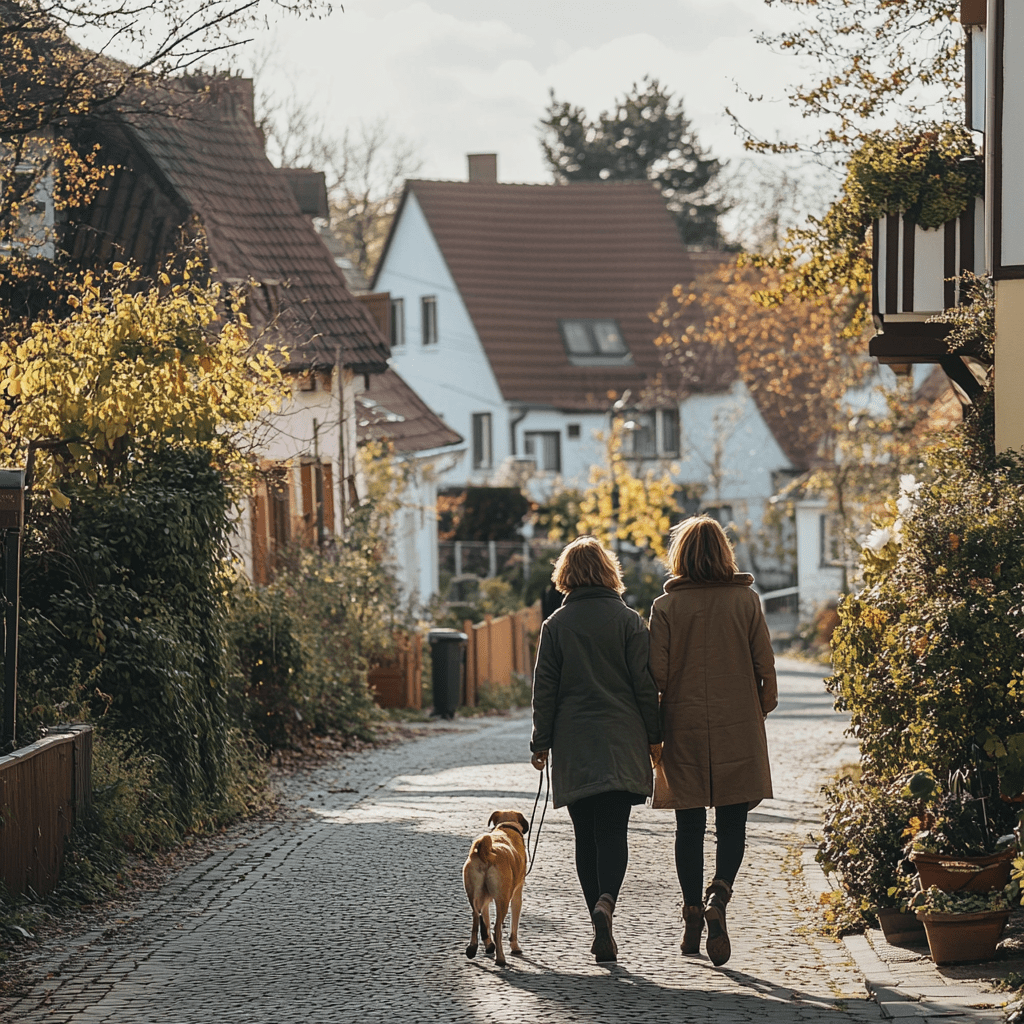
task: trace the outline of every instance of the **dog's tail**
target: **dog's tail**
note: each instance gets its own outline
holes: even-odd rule
[[[471,849],[470,856],[476,857],[484,863],[487,864],[493,863],[495,859],[492,848],[492,840],[490,835],[484,835],[475,841]]]

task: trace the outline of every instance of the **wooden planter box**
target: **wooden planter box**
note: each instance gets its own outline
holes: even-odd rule
[[[1016,850],[1008,850],[1000,853],[982,857],[956,857],[923,853],[913,853],[910,858],[917,870],[922,890],[935,886],[946,892],[984,892],[1003,889],[1008,882],[1012,860],[1016,855]]]
[[[917,915],[924,924],[933,961],[938,964],[991,960],[994,956],[998,943],[1010,914],[1010,910],[959,914],[951,914],[917,911]]]

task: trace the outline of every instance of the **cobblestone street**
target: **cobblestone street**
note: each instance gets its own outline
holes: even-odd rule
[[[513,806],[530,815],[538,779],[528,762],[529,717],[526,713],[429,728],[424,738],[335,762],[285,783],[286,812],[274,822],[242,827],[205,860],[185,869],[119,919],[61,949],[47,945],[33,953],[30,971],[38,981],[28,997],[0,1009],[0,1017],[19,1022],[99,1021],[162,1024],[217,1022],[567,1022],[666,1021],[777,1022],[881,1019],[844,947],[812,934],[812,898],[802,881],[800,848],[817,821],[814,802],[822,774],[856,758],[814,668],[787,662],[780,683],[783,701],[768,721],[777,797],[752,813],[748,851],[730,911],[734,953],[727,967],[715,970],[705,956],[682,958],[678,950],[680,898],[673,867],[672,814],[636,808],[631,833],[631,863],[616,915],[619,964],[598,967],[589,955],[591,931],[572,866],[571,827],[564,809],[546,814],[536,868],[527,880],[520,936],[525,955],[501,971],[487,957],[464,958],[471,921],[460,872],[473,835],[483,831],[492,808]]]

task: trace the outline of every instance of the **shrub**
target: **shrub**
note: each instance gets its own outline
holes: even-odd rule
[[[479,684],[477,691],[476,708],[482,711],[501,711],[530,706],[532,697],[531,677],[514,671],[509,686],[485,681]]]
[[[858,781],[847,775],[824,787],[826,806],[823,821],[823,837],[819,843],[816,858],[825,873],[837,875],[843,890],[862,912],[870,914],[881,908],[896,906],[899,902],[899,893],[913,869],[903,863],[904,833],[918,807],[918,802],[902,793],[902,783],[888,786],[864,776]]]
[[[1024,791],[1024,475],[1024,464],[1018,454],[996,455],[991,445],[993,413],[990,396],[944,446],[934,449],[926,458],[932,484],[903,479],[901,496],[869,541],[862,556],[866,587],[843,600],[833,641],[835,674],[829,682],[838,709],[849,711],[866,771],[885,781],[919,765],[941,777],[959,769],[976,769],[983,796],[997,771],[1003,796],[1014,797]],[[990,811],[998,809],[999,800],[989,802]]]
[[[271,585],[260,589],[238,580],[233,591],[230,630],[232,652],[237,668],[238,715],[270,747],[299,746],[309,732],[336,731],[346,736],[370,739],[380,715],[366,681],[370,665],[391,655],[395,629],[402,624],[395,576],[380,559],[372,535],[371,510],[360,510],[347,544],[339,545],[333,558],[314,552],[297,552],[289,561],[292,567],[280,573]]]
[[[203,450],[166,449],[139,459],[129,483],[108,489],[72,488],[70,509],[37,513],[28,521],[22,573],[21,698],[19,733],[24,736],[52,717],[81,717],[103,724],[108,735],[120,733],[140,756],[152,757],[168,787],[169,812],[182,828],[195,827],[224,810],[224,797],[240,767],[232,743],[226,688],[224,578],[231,499],[222,477]]]

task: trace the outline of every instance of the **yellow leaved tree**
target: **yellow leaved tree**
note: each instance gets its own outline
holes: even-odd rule
[[[158,286],[140,288],[137,273],[118,263],[109,277],[84,274],[66,319],[41,319],[19,332],[12,331],[0,338],[0,393],[6,401],[0,424],[0,456],[10,464],[28,460],[37,487],[48,488],[55,507],[68,507],[65,484],[107,486],[121,483],[139,452],[169,446],[204,446],[222,472],[235,481],[244,467],[242,451],[261,415],[278,407],[287,389],[271,349],[255,346],[237,296],[210,282],[198,259],[191,260],[176,285],[164,274]]]
[[[580,517],[577,527],[579,534],[592,534],[606,547],[611,547],[615,539],[625,540],[660,557],[666,555],[665,538],[670,528],[670,514],[675,508],[674,495],[677,489],[667,469],[658,474],[652,469],[638,477],[623,452],[623,442],[627,424],[625,417],[614,416],[609,432],[597,434],[605,446],[605,462],[591,466],[589,485],[580,502]]]

